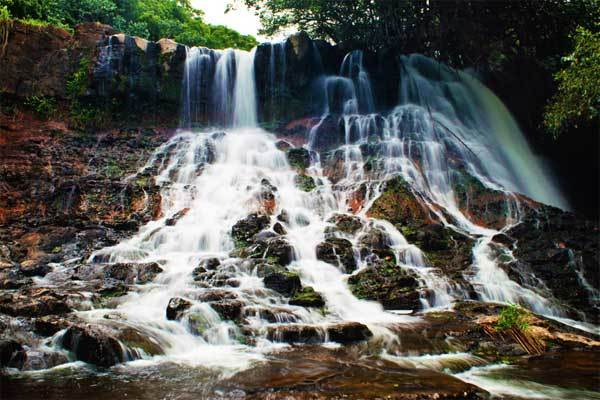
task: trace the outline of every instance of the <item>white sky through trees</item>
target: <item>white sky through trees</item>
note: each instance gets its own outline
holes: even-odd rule
[[[216,25],[224,25],[243,34],[249,34],[255,36],[259,42],[270,41],[279,39],[279,36],[272,39],[259,35],[258,32],[261,26],[259,18],[240,1],[233,2],[234,9],[225,14],[226,6],[233,1],[229,0],[191,0],[191,4],[196,8],[202,10],[205,14],[204,18],[205,22]]]

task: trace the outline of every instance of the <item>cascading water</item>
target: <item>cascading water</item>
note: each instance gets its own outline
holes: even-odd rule
[[[258,128],[255,52],[190,48],[187,52],[182,88],[181,131],[156,150],[139,174],[153,175],[161,196],[161,217],[142,226],[136,236],[93,253],[88,261],[91,270],[101,270],[117,263],[158,264],[162,271],[152,282],[137,286],[120,300],[116,309],[97,308],[76,313],[94,326],[122,326],[146,336],[161,351],[153,353],[122,341],[129,365],[172,363],[213,368],[227,375],[268,359],[288,342],[318,344],[345,343],[339,337],[340,330],[362,324],[369,330],[357,342],[374,335],[374,340],[357,352],[374,353],[405,368],[423,368],[454,373],[464,380],[490,385],[479,376],[486,360],[464,352],[414,354],[410,341],[403,344],[400,333],[423,321],[403,314],[415,311],[395,309],[355,297],[352,279],[377,267],[415,279],[416,309],[450,308],[454,302],[477,297],[484,301],[522,304],[539,313],[559,317],[562,312],[535,277],[517,284],[500,266],[501,260],[514,257],[508,247],[495,244],[493,238],[521,222],[521,198],[515,190],[558,205],[562,200],[540,168],[511,117],[494,95],[467,74],[452,71],[420,56],[403,57],[399,105],[383,115],[376,113],[373,92],[361,51],[347,54],[337,76],[319,76],[321,120],[307,134],[304,150],[310,165],[301,168],[290,162],[277,136]],[[400,179],[441,228],[460,234],[472,243],[471,266],[451,277],[432,263],[426,251],[411,243],[393,223],[371,217],[369,213],[392,179]],[[469,178],[502,195],[506,212],[501,226],[488,227],[471,216],[459,197],[460,183]],[[279,95],[286,79],[285,44],[271,45],[268,74],[270,102]],[[293,291],[319,295],[320,305],[300,306],[280,287],[266,284],[269,274],[294,283]],[[328,243],[348,243],[354,268],[345,269],[340,252],[332,251],[337,262],[323,262],[318,249]],[[245,243],[232,233],[241,221],[265,224]],[[598,300],[598,292],[587,282],[576,258],[569,261],[592,299]],[[335,217],[353,218],[360,227],[348,232],[336,228]],[[386,250],[381,255],[364,246],[364,240],[374,234]],[[338,143],[325,149],[319,147],[321,135],[337,135]],[[224,132],[191,131],[202,122],[225,128]],[[341,163],[340,171],[327,171],[331,158]],[[60,346],[66,333],[62,331],[55,335],[54,346]],[[353,196],[362,189],[364,197],[356,208]],[[306,191],[299,182],[306,179],[314,186]],[[282,249],[288,259],[281,263]]]

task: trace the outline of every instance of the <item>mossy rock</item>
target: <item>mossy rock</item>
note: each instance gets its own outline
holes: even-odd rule
[[[299,291],[294,294],[290,300],[289,304],[298,306],[320,308],[325,306],[325,301],[319,293],[315,292],[312,287],[305,287]]]
[[[316,184],[314,178],[310,176],[304,174],[300,174],[295,177],[295,182],[298,188],[306,192],[310,192],[314,190],[316,188]]]

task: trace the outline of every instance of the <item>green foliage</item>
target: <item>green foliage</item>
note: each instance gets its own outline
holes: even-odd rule
[[[512,56],[528,54],[540,59],[558,54],[563,50],[568,33],[576,26],[599,16],[598,0],[555,0],[483,1],[461,0],[407,0],[401,1],[379,0],[242,0],[246,5],[254,9],[259,16],[264,28],[261,33],[271,35],[287,28],[306,30],[313,38],[321,38],[354,47],[372,49],[394,49],[406,53],[417,52],[438,58],[458,66],[471,65],[484,61],[488,63],[503,63]]]
[[[568,65],[555,74],[555,79],[558,84],[558,91],[546,108],[544,119],[544,124],[548,131],[556,138],[568,128],[598,120],[600,113],[600,30],[593,32],[580,26],[573,35],[574,43],[574,48],[570,55],[563,59]]]
[[[205,46],[215,48],[234,47],[248,50],[258,44],[254,37],[240,34],[226,27],[207,24],[202,20],[202,12],[192,7],[189,0],[0,0],[0,10],[4,9],[14,17],[32,25],[49,24],[71,28],[81,22],[98,22],[108,24],[127,34],[155,40],[165,37],[172,38],[180,43],[192,46]]]
[[[495,327],[499,331],[511,329],[517,329],[522,331],[526,330],[529,326],[527,319],[528,314],[526,310],[515,304],[510,304],[501,311],[500,315]]]
[[[7,7],[5,6],[0,6],[0,23],[7,21],[11,19],[11,15]]]
[[[66,91],[68,96],[73,100],[79,97],[84,95],[88,87],[89,80],[88,77],[89,69],[91,64],[90,60],[84,57],[80,60],[78,69],[75,71],[67,81],[66,86]]]
[[[41,96],[33,95],[26,98],[24,102],[25,106],[34,112],[41,118],[46,119],[52,116],[56,111],[56,102],[54,98],[47,96]]]

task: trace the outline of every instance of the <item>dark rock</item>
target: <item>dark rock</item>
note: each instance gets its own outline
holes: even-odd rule
[[[282,222],[285,223],[289,223],[289,215],[286,210],[282,210],[278,216],[277,215],[277,220]]]
[[[420,295],[418,291],[419,285],[417,279],[401,268],[391,263],[382,263],[377,265],[369,267],[362,271],[350,277],[348,282],[353,293],[359,298],[378,301],[387,309],[417,310],[421,308]]]
[[[192,306],[192,303],[187,300],[178,297],[170,299],[166,311],[166,316],[168,320],[176,320],[181,318],[184,312]]]
[[[305,287],[301,290],[296,292],[292,297],[289,302],[290,305],[305,307],[310,307],[319,308],[325,306],[325,301],[319,293],[315,292],[312,287]]]
[[[19,269],[15,268],[0,270],[0,289],[10,290],[13,289],[18,289],[22,287],[31,285],[32,281],[30,277],[25,276]]]
[[[308,150],[303,148],[290,148],[286,153],[288,161],[291,167],[303,172],[305,170],[310,166],[310,154]]]
[[[336,214],[330,218],[328,222],[335,224],[335,229],[344,233],[352,235],[362,228],[363,224],[360,218],[352,215],[344,214]]]
[[[220,289],[212,289],[214,290],[209,290],[199,295],[197,299],[204,302],[216,302],[226,300],[231,300],[238,299],[239,296],[234,292],[228,290]]]
[[[73,353],[78,360],[102,367],[109,367],[127,360],[127,355],[125,354],[121,345],[117,339],[95,328],[88,326],[71,326],[64,334],[61,339],[62,346]]]
[[[134,328],[130,327],[125,327],[118,330],[115,337],[129,349],[139,349],[148,355],[154,356],[155,355],[162,355],[164,352],[159,341],[153,337],[149,336]]]
[[[44,316],[35,319],[34,324],[34,332],[39,335],[47,337],[52,336],[56,333],[62,330],[67,328],[73,324],[71,321],[62,317],[52,316]]]
[[[283,226],[280,222],[276,222],[273,227],[274,232],[275,232],[280,235],[286,235],[287,233],[286,229]]]
[[[173,226],[183,217],[188,213],[190,209],[189,208],[185,208],[177,212],[172,216],[170,218],[166,219],[165,224],[167,226]]]
[[[285,296],[291,296],[301,288],[301,282],[297,273],[291,272],[282,267],[270,267],[266,272],[265,270],[263,280],[265,287],[275,291]]]
[[[316,184],[314,178],[310,176],[304,174],[300,174],[295,176],[295,182],[298,188],[303,191],[307,192],[311,192],[312,191],[316,188]]]
[[[498,233],[492,237],[492,241],[506,246],[511,247],[515,244],[515,240],[507,235],[502,233]]]
[[[151,263],[144,263],[140,264],[132,263],[120,263],[107,266],[104,271],[105,277],[111,279],[123,282],[128,284],[132,284],[136,283],[141,284],[147,283],[151,281],[159,274],[164,271],[163,270],[156,261]]]
[[[12,340],[0,340],[0,368],[4,368],[6,367],[13,368],[22,369],[27,358],[26,352],[19,342]]]
[[[394,259],[394,255],[390,245],[390,240],[387,234],[382,229],[376,228],[369,228],[359,239],[359,243],[361,254],[365,256],[370,253],[375,254],[381,258],[392,260]]]
[[[52,269],[44,258],[40,260],[28,260],[21,262],[20,266],[20,270],[22,274],[29,277],[38,276],[45,276]]]
[[[247,217],[237,222],[232,228],[232,236],[236,243],[242,245],[247,245],[252,237],[270,225],[270,218],[267,216],[256,214],[252,214]]]
[[[266,242],[266,250],[264,256],[268,260],[283,266],[290,264],[294,258],[294,249],[285,238],[279,237],[271,239]]]
[[[72,310],[67,304],[67,295],[47,288],[37,288],[24,292],[19,292],[12,294],[7,293],[0,296],[0,312],[13,316],[34,317],[38,317],[47,315],[68,313]]]
[[[332,237],[319,244],[316,249],[317,259],[342,268],[347,273],[353,272],[357,266],[353,251],[352,244],[349,240],[345,239]]]
[[[297,343],[310,344],[323,343],[325,340],[326,333],[324,329],[309,325],[283,325],[281,326],[269,327],[267,333],[267,338],[272,341],[276,342],[291,343],[289,344]]]
[[[58,352],[50,351],[27,351],[27,359],[24,364],[22,369],[26,371],[32,371],[43,370],[55,367],[59,365],[68,363],[68,358],[63,354]]]
[[[329,340],[335,342],[343,344],[349,344],[368,340],[373,334],[365,325],[355,322],[345,322],[328,327],[327,332]]]
[[[205,259],[201,261],[200,262],[199,266],[204,268],[207,270],[214,270],[218,268],[221,264],[220,260],[217,258],[213,257],[211,258]]]
[[[239,320],[242,315],[242,310],[244,306],[244,302],[237,300],[221,300],[223,301],[213,302],[209,305],[219,314],[222,319],[227,320]]]

